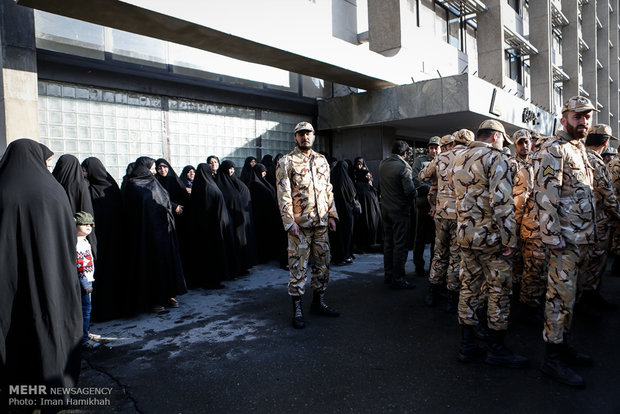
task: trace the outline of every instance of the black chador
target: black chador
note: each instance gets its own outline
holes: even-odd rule
[[[92,308],[91,319],[101,321],[108,320],[127,315],[130,310],[124,308],[126,291],[125,255],[124,218],[121,192],[115,180],[108,172],[100,160],[95,157],[89,157],[82,162],[82,167],[85,171],[94,210],[95,224],[94,231],[97,237],[98,247],[95,263],[95,279],[92,296]]]
[[[355,244],[359,252],[374,252],[379,250],[382,239],[382,232],[381,217],[378,191],[371,183],[370,173],[367,169],[363,168],[357,170],[356,177],[356,182],[357,198],[361,206],[361,214],[355,216],[354,234]]]
[[[127,252],[125,259],[129,281],[130,294],[128,298],[134,309],[139,312],[148,310],[154,307],[167,305],[170,299],[187,291],[185,285],[173,215],[168,193],[159,183],[150,170],[155,161],[151,158],[141,156],[128,169],[122,185],[122,192],[126,215]]]
[[[330,244],[332,255],[332,261],[336,264],[350,263],[352,260],[352,238],[354,219],[354,215],[353,211],[356,198],[356,192],[354,184],[349,175],[348,166],[347,161],[338,161],[332,169],[330,177],[333,188],[334,199],[339,218],[336,232],[330,233]]]
[[[10,144],[0,162],[0,265],[0,389],[7,390],[9,385],[41,384],[50,387],[76,387],[80,369],[80,345],[82,337],[81,291],[76,269],[76,226],[66,192],[46,168],[46,160],[53,155],[47,147],[30,139],[19,139]]]
[[[238,273],[237,264],[237,258],[235,257],[234,236],[231,222],[224,198],[214,179],[210,165],[201,162],[196,171],[190,199],[187,209],[188,233],[188,265],[185,273],[189,287],[218,288],[221,281],[230,279]]]

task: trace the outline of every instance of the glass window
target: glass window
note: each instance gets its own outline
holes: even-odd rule
[[[106,49],[113,54],[115,59],[162,67],[167,66],[167,42],[145,36],[114,29],[107,29],[110,34],[110,41],[106,43]]]
[[[449,11],[447,12],[448,18],[448,43],[462,51],[464,50],[463,45],[461,33],[461,21],[460,17]]]
[[[36,45],[38,48],[83,56],[93,58],[100,59],[104,59],[104,28],[101,26],[74,19],[37,10],[34,11]]]
[[[521,4],[520,0],[507,0],[507,3],[518,13],[522,12],[521,11]]]
[[[511,79],[515,80],[517,83],[522,84],[522,60],[521,56],[510,50],[506,50],[505,53],[506,72],[505,75]]]

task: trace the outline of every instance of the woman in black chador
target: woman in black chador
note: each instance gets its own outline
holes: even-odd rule
[[[76,269],[76,226],[66,192],[46,168],[46,162],[53,154],[46,146],[29,139],[19,139],[10,143],[0,162],[0,264],[0,388],[8,391],[8,385],[46,385],[50,387],[76,387],[80,369],[80,347],[82,333],[81,291]],[[0,411],[7,412],[6,400],[0,404]],[[30,406],[30,411],[38,407]]]
[[[258,160],[254,157],[251,156],[246,158],[239,178],[244,184],[249,185],[249,183],[253,175],[253,168],[255,164],[256,166],[257,161]]]
[[[223,195],[214,180],[210,165],[201,162],[196,172],[191,196],[187,209],[188,231],[188,264],[185,274],[189,288],[203,287],[209,289],[222,287],[221,281],[230,279],[238,273],[234,244],[234,236],[230,218]]]
[[[236,251],[236,256],[239,262],[239,266],[241,274],[247,274],[249,269],[257,263],[256,243],[253,218],[251,196],[249,191],[246,185],[234,176],[234,163],[229,160],[224,160],[218,169],[216,181],[224,197],[232,222],[234,234]]]
[[[372,184],[372,178],[370,173],[367,169],[363,168],[357,170],[356,183],[357,197],[361,207],[361,214],[357,215],[355,219],[354,232],[354,244],[359,252],[373,252],[380,251],[380,245],[382,241],[382,229],[379,199],[379,192]]]
[[[97,223],[97,218],[94,210],[90,193],[88,186],[88,182],[85,178],[79,160],[74,156],[66,153],[59,158],[52,172],[52,174],[65,190],[68,197],[73,214],[81,211],[85,211],[93,215],[95,219],[95,223]],[[90,243],[94,257],[97,258],[97,238],[95,232],[92,232],[87,238]]]
[[[191,194],[191,190],[195,176],[196,169],[191,165],[186,165],[183,169],[180,178],[185,187],[186,190],[188,194]]]
[[[96,225],[94,229],[98,242],[97,257],[95,261],[95,279],[92,297],[92,311],[91,316],[93,320],[104,321],[127,315],[130,310],[124,309],[126,289],[125,283],[126,279],[123,257],[125,253],[124,242],[124,220],[122,199],[120,190],[114,178],[109,174],[100,160],[95,157],[89,157],[82,162],[82,167],[89,185]]]
[[[178,304],[174,298],[178,295],[186,293],[184,278],[171,204],[168,193],[159,183],[153,174],[155,161],[148,157],[141,157],[128,167],[122,186],[122,192],[126,214],[127,251],[125,257],[127,265],[127,274],[130,279],[129,288],[129,299],[134,310],[138,312],[146,311],[161,312],[164,306],[177,307]]]
[[[256,236],[259,241],[257,244],[259,263],[265,263],[271,260],[278,260],[281,267],[285,267],[287,263],[287,239],[280,213],[278,205],[276,191],[274,187],[266,181],[265,177],[267,170],[265,166],[259,163],[254,166],[252,177],[249,183],[249,189],[251,194]]]
[[[354,209],[356,197],[356,189],[349,175],[348,169],[348,165],[346,161],[338,161],[332,169],[330,177],[334,195],[334,199],[339,218],[338,224],[336,232],[330,232],[330,243],[333,263],[337,265],[348,264],[352,263],[352,238],[354,219]]]

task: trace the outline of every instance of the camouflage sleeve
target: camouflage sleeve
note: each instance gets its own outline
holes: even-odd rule
[[[422,161],[422,156],[418,156],[414,161],[412,169],[412,175],[413,183],[416,189],[423,187],[429,188],[431,186],[430,185],[420,180],[418,175],[422,169],[423,164]]]
[[[491,162],[489,174],[489,201],[494,220],[499,230],[503,246],[514,248],[517,246],[516,227],[514,208],[512,178],[508,161],[502,154],[498,154]]]
[[[529,172],[527,167],[525,167],[516,172],[514,179],[513,194],[515,215],[517,234],[520,234],[520,230],[523,218],[524,210],[531,193],[531,189],[528,185],[529,179]]]
[[[436,209],[437,205],[437,202],[438,186],[436,182],[435,183],[431,185],[427,198],[430,206],[431,206],[431,209]]]
[[[608,166],[612,184],[615,191],[616,197],[620,197],[620,164],[617,160],[613,160]]]
[[[418,174],[418,179],[427,183],[432,183],[436,179],[437,157],[431,161],[428,165],[420,170]]]
[[[610,176],[604,164],[601,163],[594,169],[595,189],[599,194],[602,201],[602,207],[608,214],[611,217],[615,220],[620,220],[620,206],[613,187]]]
[[[288,231],[295,221],[294,220],[294,215],[292,199],[292,193],[288,168],[289,164],[288,161],[288,157],[285,156],[280,159],[276,169],[276,184],[278,200],[278,203],[285,231]],[[331,184],[330,186],[330,193],[331,191]]]
[[[561,226],[558,214],[558,210],[560,202],[560,193],[562,184],[563,158],[557,145],[550,145],[540,151],[540,161],[537,169],[535,173],[534,187],[535,199],[539,214],[539,222],[542,242],[549,246],[557,245],[562,241],[561,232]]]

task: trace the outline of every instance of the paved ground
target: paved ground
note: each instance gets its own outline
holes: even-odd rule
[[[455,316],[443,312],[443,306],[429,310],[423,303],[428,281],[414,277],[417,291],[392,291],[382,283],[382,255],[360,255],[352,266],[333,268],[327,300],[342,312],[341,318],[307,317],[307,329],[295,330],[290,327],[291,306],[286,291],[287,273],[274,264],[255,267],[250,276],[226,283],[226,289],[215,291],[196,290],[179,298],[181,307],[161,316],[148,315],[93,325],[92,330],[109,338],[104,346],[86,355],[79,387],[111,387],[110,406],[85,410],[94,412],[147,413],[391,413],[620,413],[620,314],[606,313],[602,321],[596,322],[577,316],[574,325],[574,343],[591,354],[596,360],[595,367],[579,369],[588,383],[586,390],[575,390],[548,380],[538,369],[544,355],[541,329],[532,326],[515,325],[506,340],[515,351],[531,358],[532,366],[522,371],[486,366],[481,360],[464,366],[455,360],[460,336]],[[620,304],[620,278],[605,277],[605,291],[608,298]],[[307,309],[311,296],[308,290],[305,304]],[[410,257],[407,270],[413,271]]]

